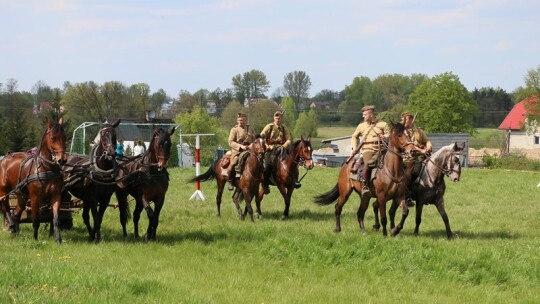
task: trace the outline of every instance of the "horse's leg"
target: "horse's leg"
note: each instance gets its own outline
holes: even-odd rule
[[[393,199],[393,204],[398,204],[401,206],[402,210],[402,217],[400,221],[396,227],[391,230],[392,236],[396,236],[403,229],[405,221],[408,216],[409,212],[409,209],[407,204],[405,194],[401,197],[396,199]]]
[[[353,190],[353,187],[348,183],[338,183],[339,195],[338,200],[335,206],[335,213],[336,223],[335,232],[340,232],[341,230],[341,224],[340,219],[343,207],[346,203],[349,197]]]
[[[217,216],[220,217],[221,217],[221,213],[220,209],[222,201],[222,197],[225,185],[225,180],[221,178],[221,174],[220,173],[218,178],[217,176],[217,191],[216,198]]]
[[[394,229],[395,227],[395,218],[396,212],[399,206],[394,199],[393,201],[392,199],[392,203],[389,210],[390,224],[390,229]]]
[[[414,235],[416,235],[416,237],[419,233],[419,228],[421,224],[422,220],[422,214],[424,205],[420,198],[416,202],[416,207],[415,224]]]
[[[359,224],[360,232],[364,234],[366,233],[364,221],[365,213],[368,207],[369,207],[369,203],[370,197],[366,196],[367,197],[361,197],[361,200],[359,208],[357,212],[357,217]]]
[[[53,216],[53,220],[55,235],[55,239],[56,243],[61,244],[62,240],[60,232],[59,221],[59,213],[61,202],[61,193],[56,194],[58,195],[53,196],[52,200],[53,202],[52,206]],[[38,229],[39,227],[39,215],[38,217]],[[37,236],[36,234],[36,238],[37,240]]]
[[[289,218],[289,213],[290,205],[292,194],[294,190],[294,184],[286,188],[284,185],[278,185],[278,188],[284,200],[285,208],[281,219],[284,220],[288,220]]]
[[[377,199],[379,207],[379,213],[382,229],[383,236],[387,236],[387,224],[386,205],[386,198],[381,194],[382,195],[377,195]],[[381,192],[383,191],[377,191],[379,192],[377,193]]]
[[[142,212],[143,208],[142,198],[141,197],[137,197],[136,200],[136,204],[135,208],[133,212],[134,235],[137,239],[138,238],[140,237],[139,232],[139,225],[140,216]]]
[[[100,199],[98,203],[99,205],[99,209],[97,213],[97,217],[95,218],[94,219],[94,229],[96,236],[95,242],[100,242],[101,240],[101,225],[103,221],[104,215],[105,212],[108,207],[109,200],[101,199]]]
[[[259,188],[258,192],[255,196],[256,207],[257,217],[258,219],[262,218],[262,216],[261,203],[264,197],[264,189],[261,188],[263,187],[257,187]]]
[[[89,236],[89,241],[94,241],[95,239],[95,231],[92,227],[90,223],[90,218],[89,214],[91,209],[92,211],[92,216],[95,222],[97,211],[95,207],[95,201],[92,199],[85,198],[84,200],[83,198],[83,211],[82,215],[83,221],[87,229]]]
[[[244,220],[244,218],[242,210],[239,204],[239,200],[240,190],[239,188],[236,188],[233,193],[232,198],[234,204],[237,211],[237,216],[238,214],[239,219]]]
[[[374,231],[379,231],[381,226],[379,218],[379,205],[377,201],[374,201],[374,203],[372,205],[373,210],[374,214],[375,222],[371,229]]]
[[[251,221],[252,222],[254,223],[254,213],[251,204],[252,196],[249,192],[249,190],[248,188],[245,192],[244,190],[244,198],[246,205],[246,207],[245,208],[247,213],[249,213]]]
[[[159,224],[159,220],[160,212],[162,209],[164,202],[165,197],[160,195],[160,196],[155,199],[154,202],[154,218],[153,229],[151,235],[151,240],[156,241],[157,237],[157,229]]]
[[[450,241],[454,236],[452,231],[451,230],[448,216],[445,210],[444,200],[443,195],[445,194],[441,194],[441,196],[438,201],[436,205],[437,209],[441,216],[445,225],[447,237]]]
[[[128,215],[129,209],[129,204],[127,198],[128,194],[125,190],[116,189],[116,191],[115,192],[119,208],[119,215],[124,237],[127,237],[127,231],[126,227],[128,218],[130,216]]]
[[[148,219],[148,225],[147,229],[146,238],[147,242],[152,240],[151,238],[154,232],[154,230],[156,223],[156,215],[154,211],[150,205],[150,201],[143,195],[142,199],[144,210],[146,210],[147,215]]]

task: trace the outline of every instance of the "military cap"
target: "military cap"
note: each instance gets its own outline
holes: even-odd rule
[[[282,116],[282,112],[281,111],[277,111],[274,113],[274,117]]]
[[[407,112],[403,112],[401,115],[401,117],[405,117],[407,116],[414,117],[414,116],[411,112],[405,111]]]
[[[241,118],[246,118],[246,115],[243,113],[239,112],[237,115],[237,118],[243,117]]]
[[[363,111],[361,112],[372,110],[370,111],[375,111],[375,106],[373,105],[368,105],[364,106],[361,110]]]

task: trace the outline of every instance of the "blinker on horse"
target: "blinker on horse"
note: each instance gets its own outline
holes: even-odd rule
[[[9,223],[11,232],[16,234],[19,230],[19,222],[27,200],[30,200],[30,207],[32,216],[33,236],[37,241],[40,223],[39,214],[40,208],[46,203],[50,202],[52,208],[55,239],[58,244],[62,242],[59,225],[59,210],[62,196],[63,178],[60,166],[66,162],[66,155],[65,151],[66,137],[63,125],[63,118],[59,119],[58,123],[51,123],[47,117],[47,126],[36,154],[30,155],[24,152],[11,153],[0,161],[0,198],[2,202],[3,210]],[[10,212],[8,200],[11,193],[17,194],[22,199],[18,200],[24,205],[18,205],[12,218]]]

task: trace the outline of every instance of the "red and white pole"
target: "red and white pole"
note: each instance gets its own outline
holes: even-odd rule
[[[200,176],[200,136],[198,133],[196,136],[196,142],[195,149],[196,147],[195,154],[195,158],[196,176]],[[190,200],[196,199],[199,200],[205,200],[205,196],[204,195],[200,189],[200,181],[201,180],[197,179],[196,184],[196,190],[192,196],[191,195]]]

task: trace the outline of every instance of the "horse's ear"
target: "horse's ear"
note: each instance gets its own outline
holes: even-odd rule
[[[303,143],[304,139],[303,136],[302,134],[300,139]]]
[[[172,128],[169,132],[169,136],[173,136],[172,135],[175,131],[176,130],[176,126]]]
[[[115,128],[120,124],[121,120],[122,119],[118,119],[112,126],[114,128]]]
[[[62,115],[59,119],[58,124],[63,125],[63,117]]]

